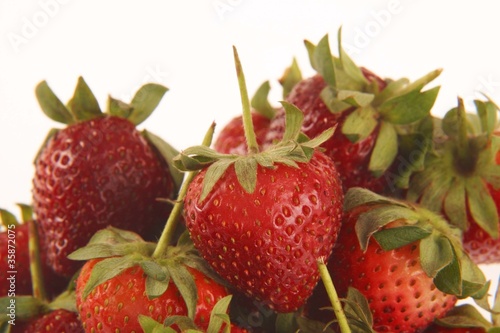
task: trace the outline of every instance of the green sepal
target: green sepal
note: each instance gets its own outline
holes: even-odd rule
[[[368,81],[363,74],[359,66],[358,67],[345,51],[342,46],[342,28],[339,28],[337,38],[338,36],[338,48],[340,63],[342,68],[346,73],[348,77],[355,81],[358,86],[359,84],[359,89],[368,84]]]
[[[107,108],[106,112],[110,115],[126,119],[129,118],[133,110],[133,107],[129,104],[122,101],[114,98],[108,95]]]
[[[374,233],[373,236],[379,245],[386,251],[393,250],[412,243],[419,240],[423,240],[432,233],[428,230],[418,226],[404,226],[402,227],[398,227],[382,229]]]
[[[21,203],[17,203],[17,205],[20,209],[21,215],[21,221],[24,223],[28,222],[33,220],[33,209],[31,205]]]
[[[445,317],[436,319],[436,323],[440,326],[451,328],[482,328],[487,329],[492,327],[492,324],[484,318],[484,316],[479,312],[477,308],[470,304],[464,304],[455,307],[446,313]]]
[[[84,77],[79,77],[74,93],[73,97],[67,102],[67,107],[73,116],[73,119],[77,121],[84,121],[92,119],[103,116],[103,114],[99,106],[98,102],[96,98],[83,78]]]
[[[481,179],[475,177],[466,180],[465,184],[466,188],[467,204],[471,215],[474,221],[493,238],[499,238],[499,217],[495,202],[485,184]]]
[[[235,163],[233,160],[229,160],[221,159],[210,165],[207,170],[204,178],[202,190],[199,200],[201,202],[206,198],[213,188],[219,179],[223,176],[227,169]]]
[[[320,96],[323,101],[331,113],[340,113],[349,109],[352,108],[352,105],[337,98],[337,91],[334,87],[327,86],[320,92]]]
[[[172,266],[167,266],[170,277],[173,283],[175,284],[186,304],[187,309],[188,317],[193,319],[196,311],[196,306],[198,297],[197,292],[197,287],[195,281],[193,277],[184,265],[174,265]]]
[[[354,143],[362,140],[366,138],[374,131],[378,124],[377,115],[377,111],[370,105],[364,107],[358,107],[347,116],[342,126],[341,131],[350,141]]]
[[[438,232],[430,232],[426,238],[421,239],[419,247],[420,253],[420,261],[422,268],[427,275],[428,276],[433,278],[445,267],[451,264],[454,259],[454,253],[452,245],[448,239]]]
[[[344,303],[344,312],[345,314],[352,332],[355,333],[376,333],[373,329],[373,316],[371,311],[369,305],[368,301],[364,295],[355,288],[351,287],[348,287],[347,295],[346,298],[340,300]]]
[[[138,321],[144,333],[176,333],[177,331],[170,327],[166,327],[161,323],[158,322],[152,318],[141,314],[139,314],[138,317]]]
[[[409,82],[410,81],[406,78],[401,78],[401,79],[390,81],[385,88],[380,93],[376,94],[376,95],[373,102],[374,105],[380,105],[387,100],[393,97],[398,95],[404,88],[408,86]]]
[[[285,99],[289,94],[295,85],[303,79],[302,74],[296,59],[293,57],[292,63],[285,71],[280,79],[278,80],[281,85],[283,89],[282,96]]]
[[[73,116],[69,110],[59,99],[54,93],[48,85],[46,81],[42,81],[36,86],[35,90],[35,94],[38,102],[44,114],[54,121],[59,122],[65,124],[72,124],[75,120]]]
[[[386,122],[381,122],[379,132],[372,153],[371,152],[368,168],[376,178],[380,177],[393,163],[398,153],[398,135],[394,125]]]
[[[385,204],[395,205],[408,208],[411,207],[405,203],[373,192],[367,189],[359,187],[354,187],[347,190],[345,196],[344,203],[343,207],[344,211],[348,212],[359,206],[370,204],[372,205]]]
[[[4,209],[0,209],[0,220],[2,225],[7,229],[15,228],[15,227],[19,226],[19,222],[14,214]]]
[[[155,109],[158,106],[164,95],[168,90],[168,88],[162,85],[153,83],[149,83],[141,86],[132,99],[130,103],[132,110],[127,119],[136,125],[141,123],[148,118]]]
[[[422,77],[410,83],[403,88],[404,89],[399,90],[398,95],[404,95],[412,91],[419,91],[425,86],[431,82],[435,79],[441,74],[442,70],[443,69],[436,69],[426,74]]]
[[[288,102],[282,101],[281,103],[284,108],[285,112],[285,119],[286,125],[282,140],[281,141],[283,142],[291,140],[296,140],[300,133],[303,120],[304,116],[303,112],[294,105]]]
[[[271,87],[269,81],[266,81],[260,85],[256,91],[250,102],[250,104],[255,111],[269,119],[273,119],[275,115],[275,110],[269,102],[268,98]]]
[[[336,81],[336,74],[333,60],[329,44],[329,38],[328,34],[322,38],[316,46],[308,41],[305,41],[305,44],[308,51],[311,65],[323,78],[328,85],[335,87],[337,86]]]
[[[495,103],[490,100],[486,101],[476,100],[474,101],[476,108],[481,126],[482,133],[486,133],[489,136],[491,136],[498,126],[498,115],[499,107]]]
[[[468,225],[468,220],[466,206],[465,204],[466,200],[466,194],[464,190],[465,186],[464,181],[465,180],[456,178],[450,186],[446,196],[445,196],[443,204],[443,209],[445,214],[449,220],[451,224],[461,229],[462,230],[466,230]]]
[[[352,106],[359,107],[365,107],[371,104],[374,99],[375,95],[373,94],[350,90],[338,90],[337,99]]]
[[[390,99],[381,104],[378,109],[384,121],[399,125],[408,124],[418,121],[429,115],[437,97],[439,91],[439,87],[435,87],[424,92],[417,90],[413,90],[403,95],[400,95]]]
[[[234,165],[235,172],[239,183],[247,193],[253,193],[255,189],[257,181],[257,166],[258,168],[257,162],[255,158],[250,157],[250,158],[241,159],[237,159]]]
[[[225,332],[230,332],[230,323],[231,325],[229,314],[228,316],[229,306],[233,295],[227,295],[219,300],[214,306],[211,312],[210,317],[209,324],[207,329],[207,333],[210,332],[216,333],[220,332],[221,329],[224,323],[225,325]]]
[[[174,159],[179,153],[175,148],[160,137],[146,130],[142,130],[142,134],[148,142],[154,146],[165,160],[168,166],[170,175],[171,175],[173,180],[176,194],[178,192],[182,184],[184,177],[183,173],[178,169],[175,165]]]

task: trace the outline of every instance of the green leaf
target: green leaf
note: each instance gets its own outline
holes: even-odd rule
[[[481,179],[474,177],[466,180],[467,203],[470,213],[474,221],[493,238],[499,238],[499,217],[496,205],[488,189]]]
[[[170,327],[166,327],[152,318],[149,317],[141,314],[138,315],[138,320],[141,327],[144,333],[176,333],[177,331]]]
[[[304,116],[303,112],[294,105],[285,101],[281,102],[285,110],[285,130],[282,141],[284,142],[290,140],[296,140],[300,132]]]
[[[352,142],[357,142],[362,140],[368,137],[375,129],[378,123],[376,110],[371,106],[364,107],[360,107],[356,109],[347,116],[341,129],[343,134]]]
[[[74,93],[73,97],[69,101],[67,105],[69,110],[73,114],[73,118],[79,121],[83,121],[93,119],[102,116],[102,112],[99,106],[98,102],[96,98],[83,78],[79,77]]]
[[[420,261],[422,268],[427,275],[432,278],[436,277],[439,271],[450,264],[454,259],[455,254],[448,238],[437,232],[434,232],[420,241]]]
[[[150,83],[143,86],[137,91],[132,100],[130,104],[133,109],[128,118],[133,124],[137,125],[141,123],[148,118],[160,102],[164,95],[169,89],[159,84]]]
[[[498,125],[497,121],[498,115],[498,108],[494,102],[488,101],[484,101],[476,100],[474,101],[476,108],[481,124],[482,131],[490,135],[495,131]]]
[[[194,278],[184,265],[177,265],[173,266],[169,266],[168,269],[171,278],[175,285],[179,291],[186,305],[189,318],[193,319],[196,311],[196,307],[198,295],[197,292],[197,287]]]
[[[394,221],[403,220],[408,224],[416,224],[418,221],[420,216],[414,211],[405,207],[388,205],[380,205],[382,206],[375,207],[361,214],[360,214],[355,226],[356,233],[362,250],[366,250],[370,237],[376,232],[386,225]]]
[[[476,328],[486,328],[491,327],[491,323],[489,323],[477,309],[477,308],[470,304],[464,304],[455,307],[448,312],[445,317],[435,320],[440,326],[449,327]]]
[[[352,105],[339,99],[337,96],[337,89],[334,88],[330,86],[327,86],[321,91],[320,96],[323,101],[329,110],[333,113],[339,113],[349,109],[350,108],[352,108]]]
[[[4,209],[0,209],[0,220],[2,225],[6,228],[10,230],[11,230],[17,226],[19,226],[19,223],[16,217],[10,212]]]
[[[11,306],[15,301],[15,316],[16,322],[31,319],[40,315],[48,311],[49,309],[46,303],[39,299],[32,296],[19,296],[11,297],[5,296],[0,298],[0,306],[2,310],[0,313],[0,323],[6,322],[12,319],[9,315]]]
[[[378,94],[376,95],[374,100],[373,103],[375,105],[380,105],[387,100],[399,94],[400,90],[401,91],[408,85],[409,81],[407,78],[402,78],[397,80],[389,82],[385,88]]]
[[[82,294],[84,300],[97,286],[119,275],[125,270],[134,266],[137,262],[130,257],[132,256],[125,256],[123,257],[116,257],[108,258],[104,259],[96,264],[93,268],[91,272],[90,277],[86,285],[84,286]]]
[[[350,316],[355,318],[359,318],[361,322],[366,323],[368,327],[372,328],[373,322],[373,317],[368,301],[364,295],[356,289],[352,287],[348,288],[347,296],[345,302],[344,310],[347,316]]]
[[[373,235],[378,244],[386,251],[393,250],[412,243],[416,241],[421,240],[429,236],[431,233],[430,231],[417,226],[404,226],[402,227],[398,227],[383,229],[376,232]]]
[[[487,282],[484,274],[481,268],[477,264],[473,262],[467,254],[463,252],[459,252],[455,249],[460,255],[460,260],[462,283],[462,294],[458,296],[462,298],[470,297],[477,298],[482,298],[487,297],[488,289],[489,282]]]
[[[300,145],[303,147],[316,148],[321,146],[321,145],[332,137],[336,129],[336,124],[335,127],[330,128],[324,131],[312,139],[305,142]]]
[[[33,220],[33,209],[31,205],[24,204],[20,203],[17,203],[17,205],[20,209],[21,213],[21,221],[24,223],[28,222]]]
[[[371,154],[368,168],[372,172],[375,177],[379,177],[391,166],[395,159],[398,152],[398,136],[396,130],[393,125],[382,121],[380,128],[373,150]]]
[[[177,168],[175,166],[174,159],[179,153],[175,148],[158,136],[148,131],[144,130],[142,133],[149,143],[153,145],[157,149],[160,154],[166,161],[169,169],[170,174],[174,182],[176,192],[180,189],[184,176],[182,172]]]
[[[422,77],[407,85],[404,89],[400,90],[400,95],[403,95],[412,91],[419,91],[426,85],[431,82],[441,74],[442,70],[443,69],[437,69],[428,73]]]
[[[328,35],[325,35],[316,46],[306,41],[306,46],[308,50],[310,59],[311,65],[323,78],[328,85],[335,87],[336,85],[336,77],[334,65],[328,39],[329,39]]]
[[[234,164],[235,172],[238,180],[240,184],[247,193],[253,193],[255,189],[257,181],[257,165],[258,167],[257,161],[253,158],[242,158],[237,160]]]
[[[146,294],[149,299],[153,299],[159,297],[165,293],[169,286],[170,280],[158,280],[150,276],[146,276],[145,287],[145,292]]]
[[[266,81],[262,84],[261,84],[252,98],[250,103],[253,109],[262,115],[269,119],[274,118],[275,113],[274,109],[269,102],[268,98],[271,87],[269,81]]]
[[[277,316],[275,326],[275,332],[278,333],[288,333],[296,331],[295,315],[296,314],[292,312],[290,313],[278,313]]]
[[[107,107],[107,113],[113,116],[128,119],[133,110],[133,108],[131,105],[116,99],[110,96],[108,96]]]
[[[395,124],[400,124],[400,125],[413,123],[424,118],[429,115],[432,107],[437,97],[439,90],[439,86],[423,92],[413,90],[406,94],[392,98],[386,101],[379,107],[379,111],[385,121]]]
[[[369,105],[374,99],[375,95],[370,93],[366,93],[357,91],[347,90],[339,90],[337,94],[337,99],[352,106],[359,107],[365,107]]]
[[[302,80],[302,74],[297,62],[297,61],[294,57],[291,66],[287,68],[282,76],[279,80],[279,82],[283,88],[282,97],[285,99],[296,84]]]
[[[348,75],[351,78],[359,84],[360,88],[369,83],[363,74],[361,70],[348,55],[345,51],[342,46],[342,37],[341,28],[339,28],[338,33],[338,41],[339,55],[340,61],[342,68]]]
[[[74,121],[72,114],[54,93],[48,85],[46,81],[42,81],[36,86],[35,90],[35,94],[39,104],[43,112],[51,119],[58,122],[65,124],[72,124]]]

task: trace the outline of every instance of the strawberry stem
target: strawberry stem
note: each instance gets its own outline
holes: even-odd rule
[[[254,130],[250,106],[250,102],[246,85],[245,78],[240,60],[238,54],[237,50],[235,46],[233,46],[234,59],[240,92],[243,111],[242,117],[243,121],[245,135],[249,154],[259,153],[259,148]]]
[[[38,299],[43,301],[47,301],[47,297],[44,285],[44,280],[42,268],[41,263],[40,254],[39,237],[36,224],[33,220],[24,222],[28,224],[29,232],[29,239],[28,243],[29,251],[30,269],[31,275],[33,296]]]
[[[198,173],[194,171],[187,173],[179,191],[178,197],[168,218],[164,229],[161,235],[157,245],[152,255],[152,258],[157,258],[162,256],[166,251],[171,242],[178,224],[179,217],[182,213],[183,207],[183,202],[190,184],[196,175]],[[202,145],[209,147],[211,145],[213,137],[215,127],[215,123],[212,123],[203,140]]]
[[[318,266],[320,275],[331,303],[340,328],[341,333],[351,333],[351,330],[349,326],[348,322],[337,293],[330,275],[328,271],[327,267],[321,258],[318,262]]]

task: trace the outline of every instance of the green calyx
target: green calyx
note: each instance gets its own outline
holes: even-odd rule
[[[363,212],[359,214],[355,227],[361,249],[366,250],[371,237],[386,251],[396,249],[418,241],[420,256],[420,263],[425,273],[432,278],[437,288],[446,293],[455,295],[460,298],[472,297],[480,299],[485,296],[487,284],[484,275],[477,265],[473,263],[464,250],[462,246],[460,230],[449,225],[443,217],[424,208],[408,202],[385,197],[361,188],[352,188],[346,192],[344,210],[348,212],[363,207]]]
[[[380,130],[369,164],[369,170],[377,177],[386,171],[395,159],[398,152],[398,143],[399,133],[405,132],[405,128],[430,116],[431,109],[437,97],[439,86],[423,91],[424,86],[431,82],[442,72],[438,69],[431,72],[411,83],[405,78],[397,80],[385,80],[385,87],[380,87],[378,80],[370,81],[365,77],[362,69],[355,64],[342,47],[341,38],[341,29],[338,31],[338,57],[332,56],[327,35],[323,37],[317,45],[305,40],[306,47],[312,67],[321,75],[327,84],[321,93],[322,100],[332,113],[337,113],[352,110],[340,129],[345,136],[354,143],[367,138],[380,124]]]
[[[248,149],[248,154],[244,156],[232,154],[222,154],[204,145],[187,148],[174,158],[174,164],[180,171],[195,171],[207,168],[203,183],[202,194],[198,200],[203,201],[229,167],[234,167],[238,182],[247,193],[253,193],[256,187],[258,166],[269,168],[273,168],[278,163],[298,168],[298,163],[306,163],[311,159],[315,149],[333,135],[334,128],[326,130],[318,136],[310,140],[300,132],[304,114],[294,105],[286,102],[281,102],[285,111],[285,118],[286,126],[284,136],[280,142],[261,152],[257,144],[253,127],[247,90],[243,71],[236,48],[233,47],[234,57],[237,76],[241,97],[243,113],[242,115]]]
[[[172,333],[179,332],[172,327],[175,326],[182,330],[182,332],[191,333],[203,333],[203,331],[197,326],[192,318],[185,316],[171,316],[165,319],[163,323],[158,322],[152,318],[143,315],[139,315],[139,322],[142,328],[145,333]],[[232,296],[228,295],[220,299],[214,306],[211,312],[208,325],[206,332],[209,333],[219,333],[224,324],[224,333],[230,333],[230,327],[231,323],[228,311]]]
[[[138,266],[143,270],[146,276],[145,283],[145,293],[151,299],[161,296],[169,287],[170,282],[175,284],[187,305],[189,317],[194,318],[197,301],[197,288],[193,277],[187,268],[191,267],[218,281],[221,281],[208,267],[207,263],[201,259],[188,236],[185,232],[179,239],[176,246],[169,246],[161,256],[152,257],[157,244],[144,241],[140,236],[132,232],[111,227],[99,231],[94,235],[86,246],[75,251],[68,256],[71,260],[86,260],[103,258],[103,260],[97,263],[92,270],[89,280],[85,286],[82,293],[84,298],[90,294],[94,288],[115,277],[131,267]]]
[[[35,93],[40,106],[43,112],[52,120],[66,124],[72,124],[76,122],[93,119],[104,115],[96,98],[83,78],[79,77],[73,96],[66,105],[61,102],[48,85],[46,81],[43,81],[36,86]],[[153,111],[157,106],[168,89],[162,85],[150,83],[141,87],[136,93],[130,103],[126,103],[110,97],[108,99],[108,104],[106,114],[119,117],[125,118],[137,125],[144,121]]]
[[[496,189],[500,189],[500,166],[496,162],[496,157],[500,149],[500,142],[499,137],[493,133],[497,127],[497,119],[498,107],[491,101],[475,101],[477,111],[477,115],[466,113],[463,103],[459,98],[458,107],[452,109],[447,113],[442,121],[442,130],[445,136],[442,140],[435,140],[432,149],[426,154],[423,169],[413,174],[409,184],[407,196],[408,200],[416,202],[433,211],[445,214],[452,224],[463,230],[467,229],[469,225],[469,217],[491,236],[495,238],[499,237],[499,217],[495,202],[488,188],[488,184]]]

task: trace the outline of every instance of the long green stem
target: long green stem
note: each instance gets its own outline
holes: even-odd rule
[[[40,257],[40,252],[39,239],[37,227],[35,221],[27,221],[29,230],[29,238],[28,245],[29,249],[30,269],[31,275],[33,296],[45,302],[48,299],[46,293],[44,284],[44,280]]]
[[[247,141],[248,153],[250,154],[259,152],[259,147],[256,138],[253,125],[249,98],[244,75],[242,67],[238,54],[236,47],[233,46],[234,59],[240,92],[242,105],[243,109],[243,113],[242,117],[243,121],[245,136]]]
[[[167,221],[164,229],[161,235],[155,250],[152,255],[153,258],[157,258],[164,254],[171,243],[173,237],[178,224],[179,218],[182,212],[183,208],[183,202],[188,189],[191,182],[194,178],[198,172],[189,172],[184,178],[176,201],[171,212]],[[212,123],[203,140],[202,145],[207,146],[207,147],[211,145],[216,124]]]
[[[341,331],[341,333],[352,333],[350,328],[337,293],[330,275],[328,271],[327,267],[323,261],[318,261],[318,266],[321,278],[326,290],[331,303]]]

